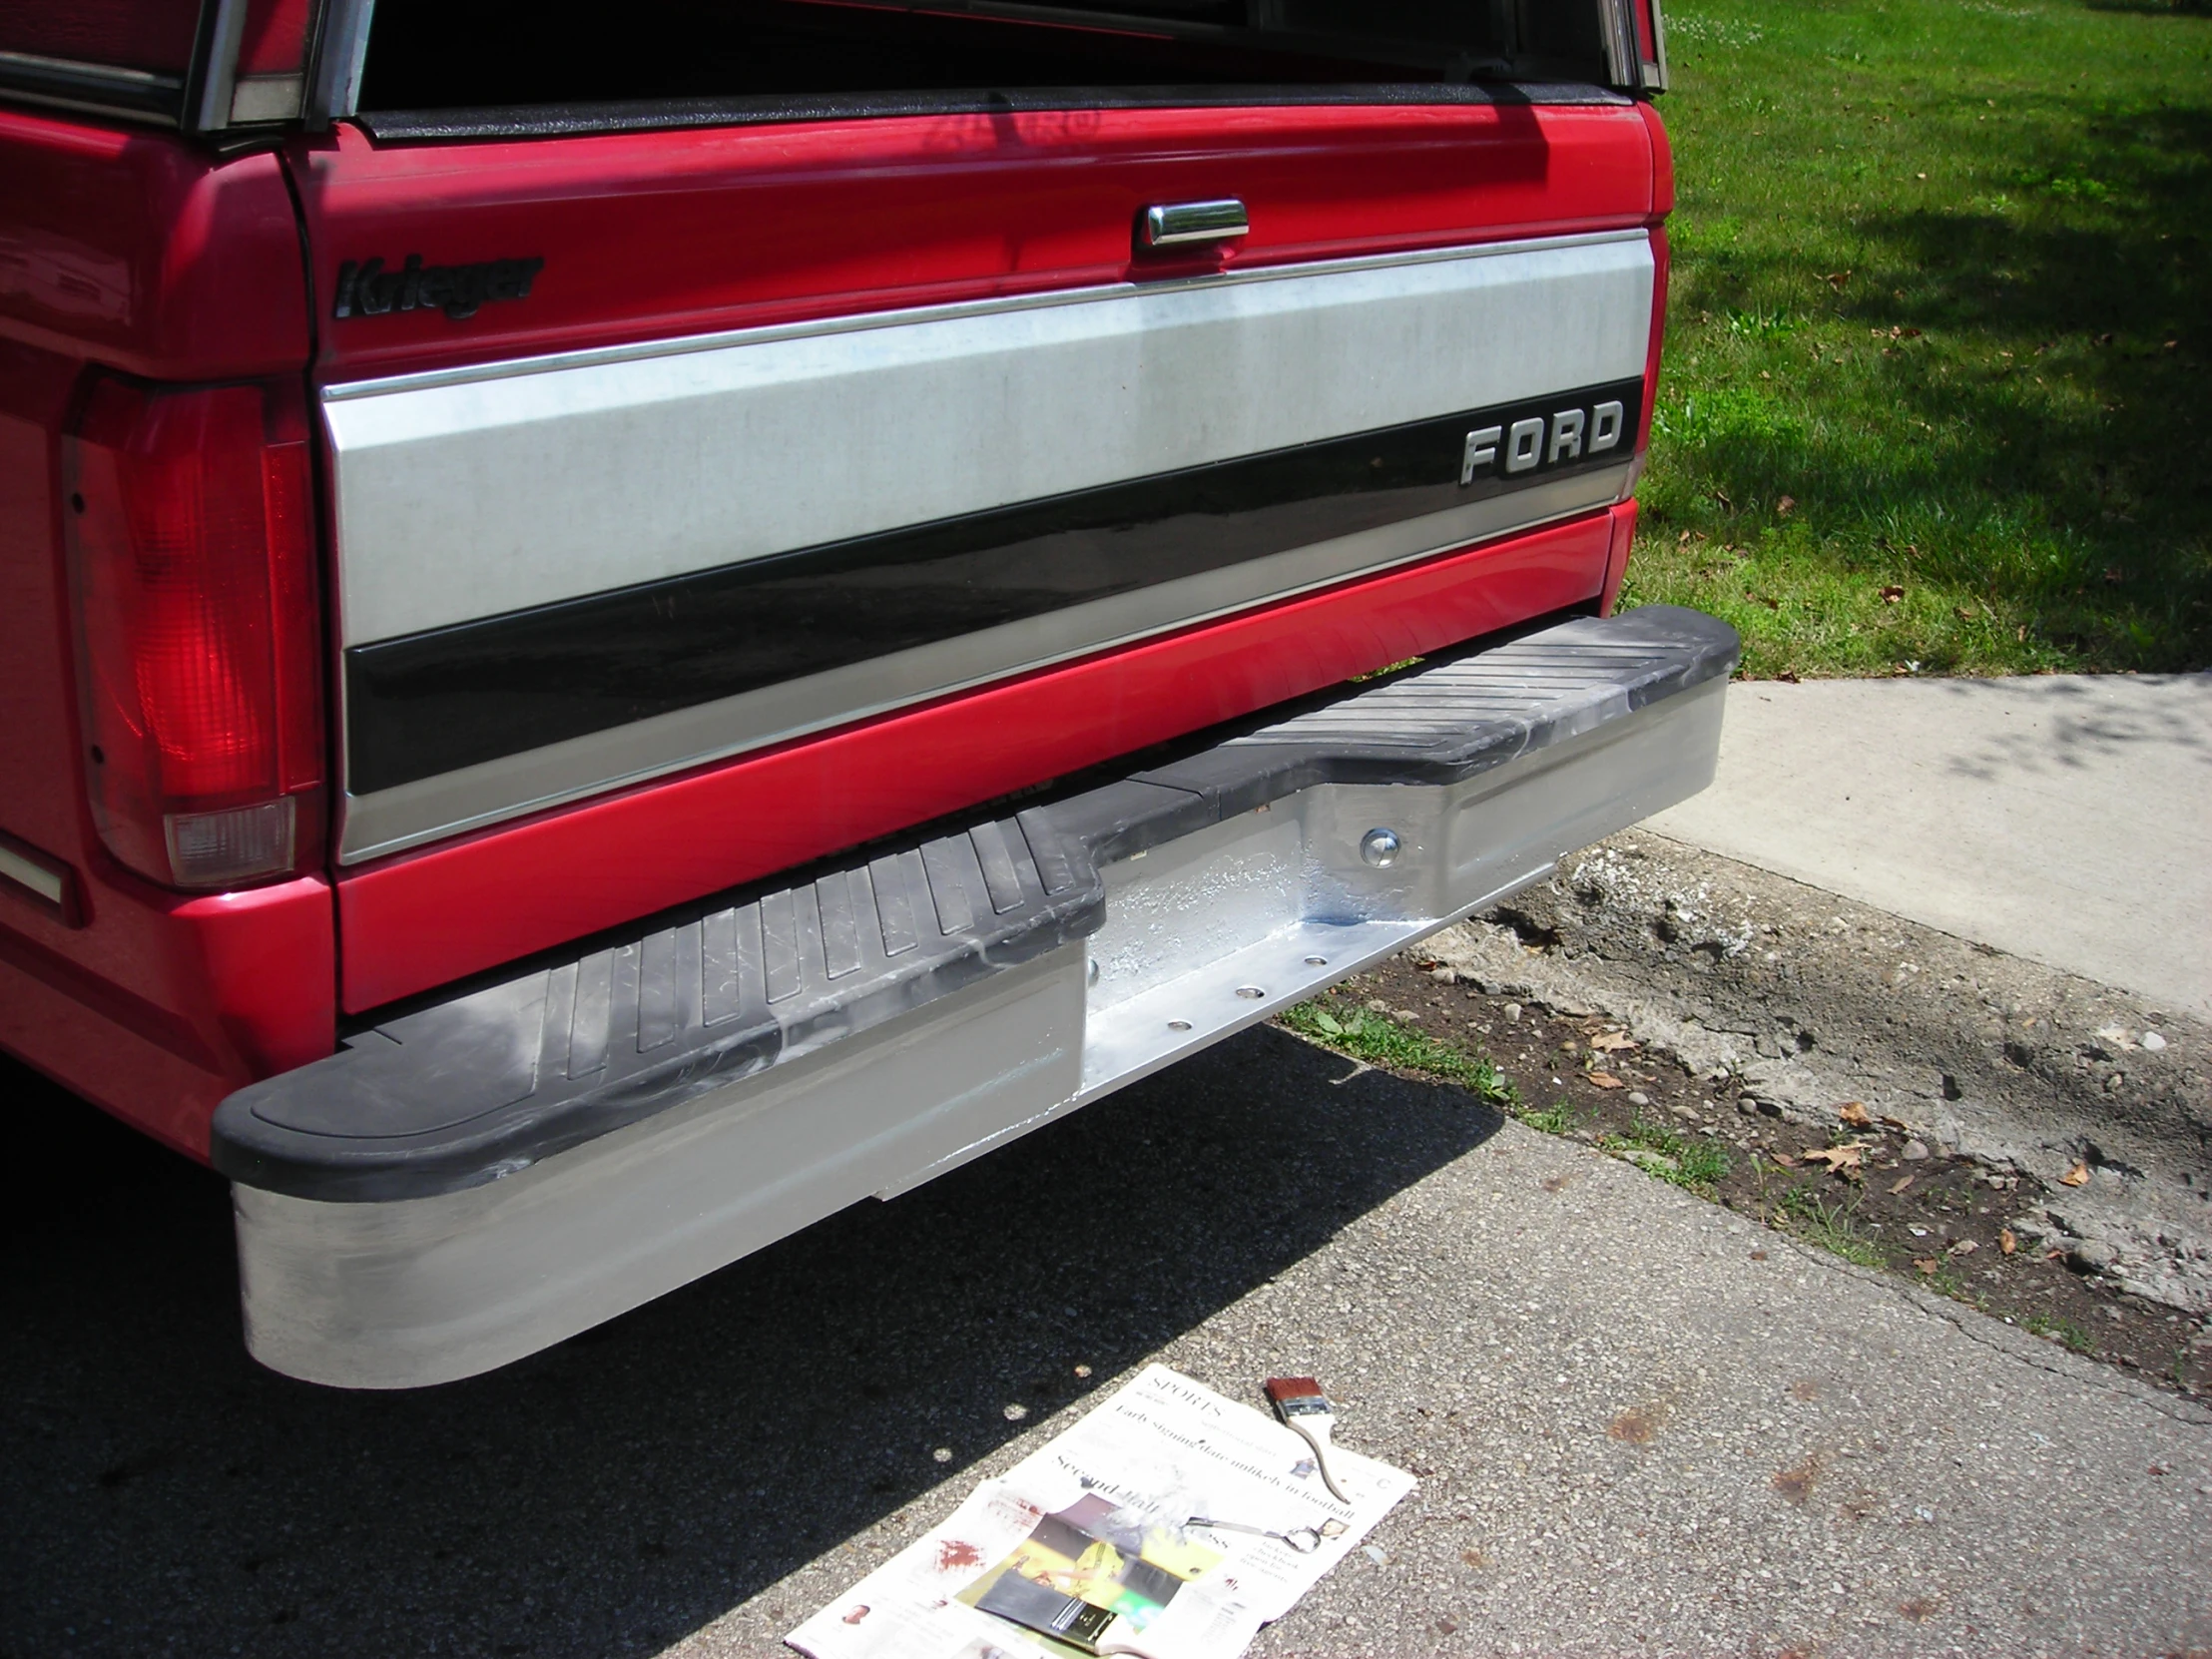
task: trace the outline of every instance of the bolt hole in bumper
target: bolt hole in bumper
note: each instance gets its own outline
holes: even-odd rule
[[[783,889],[648,919],[631,936],[392,1017],[329,1057],[234,1094],[215,1118],[214,1161],[233,1181],[247,1336],[255,1357],[281,1373],[333,1385],[404,1388],[480,1374],[578,1333],[870,1196],[887,1199],[1259,1020],[1551,872],[1560,857],[1694,794],[1712,778],[1736,634],[1700,613],[1655,606],[1614,618],[1576,620],[1374,686],[1085,793],[878,855]]]

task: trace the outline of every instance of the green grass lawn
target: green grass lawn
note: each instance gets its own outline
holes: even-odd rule
[[[1623,603],[1682,602],[1725,617],[1744,632],[1751,675],[2182,670],[2212,666],[2212,17],[2138,0],[1675,0],[1667,8],[1675,89],[1660,105],[1674,142],[1679,193],[1667,347],[1638,542]]]

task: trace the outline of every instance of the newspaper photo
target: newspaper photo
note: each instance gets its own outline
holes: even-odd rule
[[[1081,1654],[1132,1654],[1148,1659],[1235,1659],[1265,1624],[1285,1614],[1415,1485],[1405,1471],[1342,1448],[1330,1448],[1329,1467],[1345,1497],[1332,1494],[1307,1440],[1290,1428],[1160,1366],[1153,1366],[1003,1476],[982,1482],[954,1514],[790,1633],[788,1643],[814,1659],[1032,1659]]]

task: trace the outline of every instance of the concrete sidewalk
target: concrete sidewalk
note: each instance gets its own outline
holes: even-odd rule
[[[2212,675],[1738,683],[1731,687],[1718,779],[1706,793],[1648,823],[1650,830],[2065,971],[2135,992],[2173,1009],[2212,1019]]]

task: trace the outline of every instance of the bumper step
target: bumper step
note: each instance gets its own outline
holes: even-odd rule
[[[345,1299],[348,1269],[303,1262],[345,1232],[356,1267],[390,1280],[391,1228],[365,1234],[368,1211],[432,1215],[441,1241],[545,1182],[573,1182],[603,1155],[635,1173],[650,1142],[714,1132],[749,1136],[736,1179],[785,1194],[673,1279],[613,1299],[626,1307],[866,1193],[892,1194],[1203,1045],[1549,871],[1554,859],[1703,788],[1717,752],[1720,693],[1739,652],[1733,629],[1695,612],[1655,606],[1610,619],[1581,619],[1370,688],[1150,771],[731,904],[711,902],[640,924],[634,934],[378,1024],[332,1056],[239,1091],[217,1111],[212,1156],[237,1185],[250,1331],[278,1370],[375,1385],[452,1375],[451,1358],[383,1371],[282,1349],[366,1342],[394,1312],[295,1305]],[[536,1338],[458,1344],[508,1359],[621,1309],[537,1319]],[[853,1120],[830,1126],[833,1077],[857,1077]],[[439,1317],[481,1322],[486,1311],[448,1308]],[[1394,852],[1361,845],[1386,828]]]

